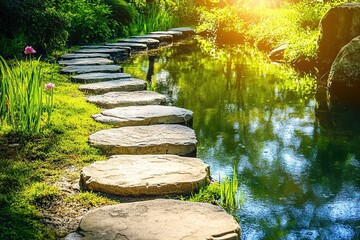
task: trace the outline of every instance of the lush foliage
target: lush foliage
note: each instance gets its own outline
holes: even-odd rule
[[[285,60],[292,63],[301,57],[306,60],[312,59],[316,56],[318,40],[320,34],[318,26],[321,18],[331,7],[347,1],[342,0],[330,1],[282,1],[277,1],[239,1],[214,1],[219,3],[217,4],[207,5],[198,9],[200,15],[198,31],[205,32],[213,36],[219,41],[223,41],[222,35],[226,37],[226,32],[232,33],[232,41],[241,41],[245,40],[253,43],[261,49],[270,50],[284,44],[288,45],[285,51]]]
[[[155,0],[151,1],[139,0],[130,1],[126,0],[80,0],[76,1],[70,0],[16,0],[10,1],[4,0],[0,0],[0,26],[1,30],[0,37],[0,55],[6,57],[10,57],[17,54],[26,44],[31,44],[42,53],[47,53],[67,44],[80,44],[106,41],[118,37],[124,37],[134,34],[146,33],[156,30],[163,30],[175,26],[181,19],[181,23],[188,23],[190,19],[195,20],[193,12],[194,8],[190,7],[193,0],[179,0],[175,1],[167,0]]]

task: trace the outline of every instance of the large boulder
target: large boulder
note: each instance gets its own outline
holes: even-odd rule
[[[345,100],[347,102],[352,102],[354,101],[359,102],[360,96],[360,46],[360,35],[352,40],[346,45],[340,51],[331,67],[327,83],[328,89],[331,96],[341,100]]]
[[[325,67],[329,67],[332,63],[340,50],[344,46],[356,36],[360,35],[360,3],[345,3],[329,10],[323,18],[320,23],[321,33],[321,37],[319,41],[319,50],[318,54],[320,63],[324,64]]]

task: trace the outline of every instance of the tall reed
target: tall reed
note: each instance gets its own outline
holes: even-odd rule
[[[174,26],[175,24],[175,17],[170,14],[164,6],[159,6],[155,4],[151,4],[144,9],[144,13],[138,15],[138,16],[129,27],[129,32],[131,35],[140,34],[145,34],[154,31],[161,30],[165,30]]]
[[[225,177],[220,184],[220,205],[228,212],[233,214],[234,215],[241,204],[242,200],[240,193],[238,190],[239,185],[239,181],[237,177],[237,172],[235,167],[234,166],[233,176],[231,177]]]
[[[40,130],[40,125],[43,112],[43,91],[41,75],[41,68],[39,59],[33,60],[29,54],[30,61],[22,62],[17,61],[14,67],[10,68],[6,61],[0,56],[0,77],[1,75],[0,90],[1,94],[0,101],[0,124],[9,124],[13,130],[28,133],[38,133]]]

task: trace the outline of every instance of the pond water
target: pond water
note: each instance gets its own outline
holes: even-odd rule
[[[238,213],[242,230],[242,239],[360,239],[360,111],[334,103],[330,109],[322,90],[316,93],[315,79],[307,75],[301,76],[293,70],[280,65],[271,64],[259,51],[243,45],[220,47],[204,40],[194,41],[160,50],[149,55],[135,56],[124,64],[125,71],[136,77],[149,80],[150,89],[166,94],[173,105],[189,109],[195,113],[193,126],[198,138],[198,149],[197,156],[209,164],[213,178],[217,180],[232,174],[235,165],[240,183],[240,189],[245,199]]]

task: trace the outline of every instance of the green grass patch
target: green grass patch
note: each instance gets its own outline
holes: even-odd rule
[[[119,202],[110,199],[102,196],[96,193],[92,192],[82,192],[78,194],[70,197],[65,200],[66,201],[73,203],[75,203],[74,202],[83,206],[89,209],[93,207],[98,207],[106,205],[109,205],[118,204]]]
[[[60,67],[54,64],[40,62],[44,82],[51,82],[55,84],[54,95],[54,103],[51,122],[43,126],[38,133],[29,134],[25,132],[15,131],[10,125],[3,125],[0,131],[0,239],[58,239],[58,233],[45,227],[40,220],[42,216],[41,211],[42,207],[54,201],[63,201],[63,193],[53,184],[64,177],[71,180],[78,178],[80,168],[92,162],[106,159],[101,151],[88,145],[88,136],[96,131],[111,127],[96,122],[90,117],[101,110],[92,104],[87,103],[83,93],[78,90],[78,84],[71,83],[68,76],[58,74]],[[110,200],[93,197],[86,197],[88,193],[79,195],[85,205],[94,206],[101,204],[110,204]],[[75,172],[67,170],[75,168]]]

